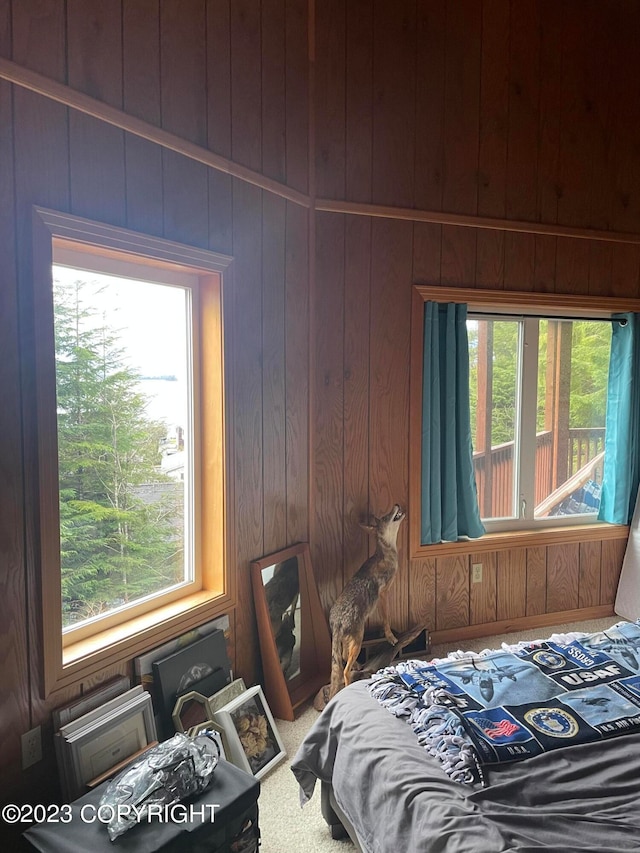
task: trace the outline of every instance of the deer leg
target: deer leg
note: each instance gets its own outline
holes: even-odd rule
[[[385,590],[380,590],[379,595],[378,604],[383,621],[384,636],[391,645],[396,645],[397,639],[391,631],[387,607],[386,594]]]
[[[352,680],[351,671],[361,648],[361,640],[354,637],[350,637],[344,641],[347,651],[347,658],[343,673],[345,686],[349,685]]]

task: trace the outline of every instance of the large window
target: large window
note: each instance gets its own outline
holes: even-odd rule
[[[197,582],[195,472],[199,469],[194,431],[200,400],[193,378],[194,356],[198,349],[197,328],[199,282],[197,275],[160,273],[158,269],[145,271],[151,280],[140,280],[145,270],[140,268],[137,279],[112,272],[110,258],[62,249],[54,251],[53,290],[57,408],[58,464],[63,631],[73,636],[99,622],[147,602],[156,605],[158,597]]]
[[[612,321],[500,316],[470,314],[467,323],[469,344],[471,425],[480,514],[487,530],[527,528],[540,524],[593,522],[599,509],[605,439],[605,422]]]
[[[218,612],[234,598],[226,566],[226,441],[222,274],[229,261],[223,256],[38,209],[34,222],[35,256],[34,272],[37,415],[40,515],[38,532],[43,592],[45,692],[97,670],[107,662],[122,660]]]
[[[612,315],[638,311],[640,303],[635,299],[418,286],[413,289],[411,351],[409,475],[409,528],[411,557],[426,557],[439,554],[485,550],[625,535],[612,526],[596,521],[602,480]],[[421,523],[423,484],[423,387],[425,306],[425,302],[467,304],[471,426],[471,442],[480,516],[487,533],[472,541],[423,543]]]

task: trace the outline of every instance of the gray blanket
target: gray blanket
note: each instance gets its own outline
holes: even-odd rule
[[[367,682],[358,682],[340,692],[322,713],[299,748],[291,766],[300,786],[303,800],[310,798],[318,779],[332,783],[337,802],[355,828],[366,853],[531,853],[539,851],[606,853],[640,850],[640,735],[635,734],[543,754],[522,763],[506,764],[489,770],[487,787],[459,785],[445,774],[437,761],[426,753],[407,724],[393,717],[369,695]]]

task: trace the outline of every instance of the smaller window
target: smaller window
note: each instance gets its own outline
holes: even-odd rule
[[[606,404],[613,315],[640,312],[640,300],[634,299],[415,285],[412,292],[409,467],[409,539],[412,559],[470,550],[470,541],[422,544],[422,488],[424,303],[466,303],[469,347],[471,432],[479,507],[486,533],[473,541],[473,551],[521,546],[525,543],[558,542],[601,536],[605,524],[597,522],[600,485],[602,481]]]

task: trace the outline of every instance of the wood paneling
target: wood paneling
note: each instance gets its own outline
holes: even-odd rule
[[[263,198],[262,239],[263,300],[262,321],[262,372],[263,448],[264,494],[263,521],[264,553],[270,553],[287,546],[286,513],[286,423],[285,320],[285,291],[286,201],[264,194]]]
[[[20,336],[20,360],[17,372],[3,377],[11,394],[12,382],[21,381],[23,388],[33,388],[33,360],[24,353],[33,353],[34,335],[31,319],[33,309],[31,223],[32,204],[65,208],[69,204],[68,111],[60,105],[46,102],[24,91],[13,91],[13,115],[5,129],[12,128],[14,160],[14,224],[16,240],[15,268],[17,272],[18,294],[18,312],[2,318]],[[16,609],[2,629],[10,640],[20,676],[12,702],[19,703],[19,718],[12,714],[14,724],[20,719],[21,727],[7,730],[10,741],[8,757],[13,760],[2,777],[6,790],[25,790],[30,798],[41,799],[46,785],[40,768],[35,766],[24,773],[20,772],[20,734],[28,728],[41,723],[45,734],[43,748],[44,760],[51,765],[52,742],[46,737],[49,713],[54,703],[41,700],[42,643],[37,531],[39,522],[35,511],[25,512],[22,506],[19,527],[22,535],[16,560],[7,566],[6,582],[15,595],[12,602]],[[14,58],[54,77],[64,79],[65,57],[65,19],[63,3],[41,3],[32,17],[24,6],[12,10]],[[2,443],[7,455],[7,471],[14,471],[13,477],[22,477],[25,507],[37,507],[38,464],[36,448],[34,397],[22,391],[23,444],[13,435],[13,444]],[[15,395],[17,410],[21,396]]]
[[[538,112],[540,95],[539,40],[530,36],[540,30],[539,5],[521,0],[511,0],[508,62],[509,62],[507,117],[507,158],[505,192],[507,218],[535,220],[538,170],[537,152]],[[535,270],[535,236],[528,234],[504,234],[504,267],[505,289],[533,290]]]
[[[13,127],[18,286],[19,299],[18,316],[21,351],[20,377],[23,389],[35,387],[33,356],[34,348],[32,272],[33,268],[31,235],[32,205],[68,209],[70,184],[68,111],[60,105],[47,102],[26,92],[14,91]],[[37,511],[24,513],[25,542],[22,557],[24,563],[18,576],[25,589],[26,609],[18,618],[24,621],[28,637],[28,662],[21,662],[28,687],[28,699],[23,711],[29,718],[30,725],[47,724],[47,715],[54,703],[41,700],[42,652],[40,574]],[[34,60],[40,70],[53,76],[62,75],[65,63],[64,10],[62,3],[46,3],[39,8],[42,15],[30,19],[29,11],[22,6],[13,8],[13,29],[19,36],[14,42],[14,58],[27,64],[34,51],[38,56]],[[22,390],[23,446],[13,448],[14,466],[19,459],[24,465],[25,507],[38,507],[38,465],[35,426],[35,398]],[[30,775],[30,787],[38,782],[33,770]],[[37,796],[37,783],[30,793]]]
[[[299,391],[308,387],[310,367],[309,324],[309,290],[306,284],[308,275],[309,249],[307,238],[308,216],[307,211],[287,202],[286,219],[285,324],[285,334],[286,408],[286,481],[287,543],[309,541],[309,397]]]
[[[345,160],[346,132],[345,119],[346,81],[345,77],[346,45],[346,35],[345,4],[339,0],[325,0],[322,5],[322,13],[317,15],[315,23],[315,88],[313,108],[316,128],[314,169],[317,195],[330,198],[343,197],[345,190]]]
[[[558,215],[558,200],[562,192],[558,179],[558,167],[560,136],[561,106],[561,90],[558,82],[561,78],[562,48],[562,11],[560,6],[552,0],[541,0],[540,12],[544,25],[540,31],[539,88],[537,164],[538,176],[537,194],[537,218],[543,221],[556,222]]]
[[[252,596],[249,573],[246,568],[252,559],[264,554],[264,510],[263,506],[264,476],[264,430],[262,414],[263,397],[261,292],[262,286],[262,192],[241,182],[234,180],[233,193],[233,251],[234,255],[233,300],[234,317],[233,344],[234,385],[232,398],[235,448],[234,472],[236,531],[237,584],[238,606],[235,629],[246,640],[237,650],[237,664],[240,671],[246,671],[251,681],[255,676],[255,649],[257,635],[253,613]]]
[[[496,617],[498,621],[523,617],[526,613],[527,581],[527,564],[526,560],[527,548],[517,548],[506,552],[499,552],[497,570],[497,602]]]
[[[345,133],[346,150],[345,181],[347,197],[363,202],[371,201],[372,193],[373,104],[373,58],[372,43],[374,28],[374,4],[366,0],[354,0],[346,4],[346,30]]]
[[[580,542],[579,563],[579,607],[597,606],[600,602],[601,559],[602,549],[602,542]]]
[[[122,131],[76,111],[70,111],[69,115],[71,204],[77,215],[118,225],[125,219],[125,176],[124,135]],[[121,26],[122,0],[90,0],[86,3],[81,0],[70,0],[67,5],[67,56],[69,85],[118,108],[122,108],[123,77],[122,34]]]
[[[2,341],[2,357],[0,361],[0,383],[6,403],[0,413],[0,433],[3,437],[0,452],[0,474],[3,484],[0,500],[0,558],[3,568],[0,581],[0,666],[4,685],[0,694],[0,717],[3,722],[0,732],[0,746],[3,762],[10,774],[15,774],[20,765],[20,734],[30,727],[29,704],[30,684],[25,675],[29,668],[23,559],[24,525],[22,512],[23,496],[22,472],[15,463],[21,445],[19,340],[16,319],[18,311],[18,292],[14,203],[14,144],[11,130],[12,100],[11,86],[3,82],[0,86],[0,196],[4,201],[0,211],[0,251],[4,259],[0,287],[0,334]],[[11,49],[10,4],[4,0],[0,4],[0,49],[8,53]]]
[[[412,275],[414,283],[437,285],[441,283],[442,226],[434,224],[416,223],[413,229],[413,271]]]
[[[418,5],[416,19],[416,41],[418,52],[416,64],[415,153],[415,169],[413,178],[414,204],[418,208],[437,209],[441,208],[444,179],[443,168],[445,103],[444,91],[446,44],[446,18],[447,4],[436,0],[428,0]]]
[[[231,117],[232,156],[237,161],[253,169],[260,170],[262,157],[262,130],[261,126],[262,108],[261,85],[261,5],[253,0],[234,0],[230,3],[231,55],[231,90],[233,94]]]
[[[138,4],[123,3],[123,107],[126,112],[158,126],[161,121],[160,58],[160,29],[159,0],[145,0]],[[162,223],[158,222],[157,210],[162,209],[163,191],[162,166],[162,150],[147,140],[125,134],[126,224],[130,229],[160,235],[162,234]]]
[[[370,396],[371,378],[370,329],[372,308],[371,304],[372,222],[356,216],[346,219],[345,248],[344,312],[345,320],[344,347],[344,522],[344,562],[347,574],[351,575],[369,557],[369,541],[358,524],[367,520],[363,511],[369,503]],[[371,508],[380,511],[381,507]]]
[[[0,245],[3,255],[0,322],[3,344],[0,383],[5,398],[19,402],[3,409],[0,465],[3,475],[1,546],[3,557],[0,651],[3,681],[2,716],[3,791],[19,801],[55,796],[55,763],[49,716],[52,707],[93,688],[95,678],[40,699],[41,654],[38,546],[36,437],[32,394],[31,207],[37,204],[234,255],[224,297],[233,305],[234,327],[226,329],[234,384],[225,390],[234,425],[230,491],[238,528],[231,532],[236,545],[231,570],[237,574],[237,612],[231,611],[233,669],[252,684],[260,668],[249,581],[249,562],[270,548],[309,538],[309,235],[307,210],[195,161],[17,86],[0,85]],[[308,174],[308,25],[306,0],[231,3],[227,0],[142,0],[138,3],[50,0],[0,0],[0,54],[171,133],[306,190]],[[44,727],[44,761],[26,773],[20,770],[20,734],[39,723]],[[100,680],[131,669],[131,661],[123,661],[98,676]]]
[[[312,360],[313,404],[311,415],[312,488],[311,523],[312,560],[319,586],[322,605],[328,610],[345,583],[343,550],[344,454],[344,251],[344,222],[342,217],[334,215],[319,215],[317,220],[316,241],[316,277],[323,283],[315,289],[311,311],[316,329],[332,329],[332,336],[315,334]]]
[[[373,28],[373,89],[372,180],[374,197],[383,204],[401,206],[413,204],[413,186],[415,134],[415,3],[411,0],[397,0],[396,4],[375,2]]]
[[[450,286],[601,295],[637,295],[640,276],[638,247],[577,238],[576,232],[544,233],[544,227],[605,229],[626,227],[639,232],[633,204],[640,182],[631,148],[638,136],[636,78],[626,81],[632,60],[630,30],[640,15],[631,6],[608,8],[593,2],[560,5],[549,0],[486,0],[482,4],[429,0],[401,5],[381,1],[364,10],[361,4],[346,4],[335,3],[317,6],[317,181],[319,197],[332,198],[345,217],[320,213],[316,275],[315,348],[322,364],[312,375],[315,399],[311,467],[316,509],[313,538],[321,569],[320,587],[327,608],[363,557],[357,517],[387,501],[390,475],[400,488],[408,478],[398,436],[403,429],[380,388],[379,365],[404,388],[408,354],[400,335],[389,347],[380,330],[408,327],[399,312],[406,311],[407,265],[413,282]],[[428,613],[434,630],[451,637],[503,627],[551,624],[553,614],[602,613],[612,603],[625,539],[473,552],[459,558],[410,560],[401,541],[401,564],[408,559],[408,578],[399,572],[399,584],[408,583],[406,613],[393,613],[404,625]],[[473,227],[475,215],[541,224],[541,234]],[[381,225],[378,216],[411,217],[411,205],[418,210],[410,242],[404,230]],[[428,221],[438,213],[471,215],[463,226]],[[371,374],[353,373],[368,346],[371,354]],[[475,561],[483,563],[483,582],[470,583],[470,566]],[[350,384],[357,381],[357,411],[350,406]],[[633,101],[631,127],[623,128],[628,102]],[[377,207],[369,219],[362,200]],[[350,298],[361,298],[359,318]],[[404,593],[396,587],[396,609]]]
[[[162,123],[164,128],[198,144],[207,144],[207,113],[206,90],[202,83],[206,78],[205,36],[206,31],[205,0],[164,0],[160,5],[160,80]],[[207,171],[205,166],[171,151],[162,151],[163,223],[164,235],[172,239],[204,247],[209,247],[208,209],[209,205]]]
[[[600,582],[600,604],[612,604],[615,600],[616,592],[626,545],[626,540],[614,540],[602,542],[602,556]]]
[[[579,543],[570,543],[572,544],[550,546],[547,550],[547,599],[546,608],[548,612],[570,609],[576,609],[579,605]]]
[[[405,286],[411,275],[412,226],[408,223],[380,221],[372,224],[370,335],[370,377],[369,388],[370,404],[368,428],[369,442],[369,462],[370,511],[380,515],[388,511],[394,503],[404,504],[407,494],[409,407],[407,363],[409,358],[410,329],[410,290]],[[400,630],[406,627],[408,601],[407,558],[401,559],[396,579],[387,598],[392,624]],[[401,525],[398,536],[399,553],[406,556],[409,526]]]
[[[286,110],[285,145],[286,167],[286,181],[288,185],[302,192],[309,192],[309,118],[310,96],[309,51],[311,25],[308,25],[307,16],[309,0],[286,0],[285,7],[286,47],[285,84]]]
[[[446,7],[446,45],[444,83],[443,182],[442,206],[446,210],[459,213],[476,213],[478,193],[477,178],[478,163],[480,91],[478,81],[480,77],[481,60],[482,6],[472,0],[448,0]]]
[[[408,623],[409,627],[419,624],[429,627],[435,625],[436,603],[436,560],[414,560],[410,562],[409,573],[409,614]]]
[[[263,0],[261,7],[261,92],[262,172],[275,179],[284,181],[286,177],[286,127],[283,119],[286,115],[286,97],[285,0]]]
[[[470,554],[470,565],[478,564],[482,565],[482,582],[470,582],[470,624],[478,624],[496,622],[498,583],[498,571],[497,567],[498,557],[496,553],[489,552],[484,554]]]
[[[508,77],[504,72],[504,57],[508,55],[510,34],[510,0],[495,0],[482,5],[483,46],[481,63],[479,145],[478,164],[478,214],[500,217],[506,215],[507,152],[509,93]],[[504,286],[504,253],[505,235],[494,231],[482,231],[477,234],[477,245],[475,279],[479,287],[500,288]]]
[[[470,573],[469,559],[465,556],[437,558],[436,562],[436,602],[435,629],[442,630],[456,628],[468,625],[470,621],[470,608],[469,595]]]
[[[16,399],[22,382],[23,434],[15,407],[2,414],[3,590],[1,648],[8,725],[2,732],[4,784],[23,792],[36,775],[19,771],[19,735],[34,724],[46,725],[52,704],[39,700],[40,663],[35,449],[30,353],[31,206],[37,203],[234,255],[225,297],[233,303],[234,327],[229,330],[234,385],[226,390],[234,421],[232,475],[238,607],[231,615],[236,672],[252,682],[259,670],[248,562],[279,544],[309,538],[322,601],[326,610],[370,550],[357,521],[395,501],[408,505],[408,416],[411,284],[418,283],[636,297],[640,292],[640,247],[543,233],[548,225],[640,232],[640,79],[635,72],[640,7],[634,4],[557,3],[552,0],[441,0],[310,3],[306,0],[106,0],[0,0],[0,54],[236,163],[323,198],[526,221],[541,226],[542,235],[438,223],[309,212],[254,186],[23,89],[0,82],[0,247],[3,252],[0,383],[6,399]],[[460,636],[516,625],[551,624],[555,614],[607,613],[615,594],[625,540],[532,547],[513,554],[501,551],[410,561],[406,524],[400,534],[400,568],[391,598],[394,628],[427,618],[430,628]],[[470,584],[470,566],[474,559],[483,562],[483,583]],[[54,775],[49,734],[45,746],[45,779]],[[69,695],[91,687],[78,683]]]
[[[541,547],[527,549],[527,615],[534,616],[545,613],[546,609],[546,591],[547,579],[546,562],[547,552],[545,548]]]

